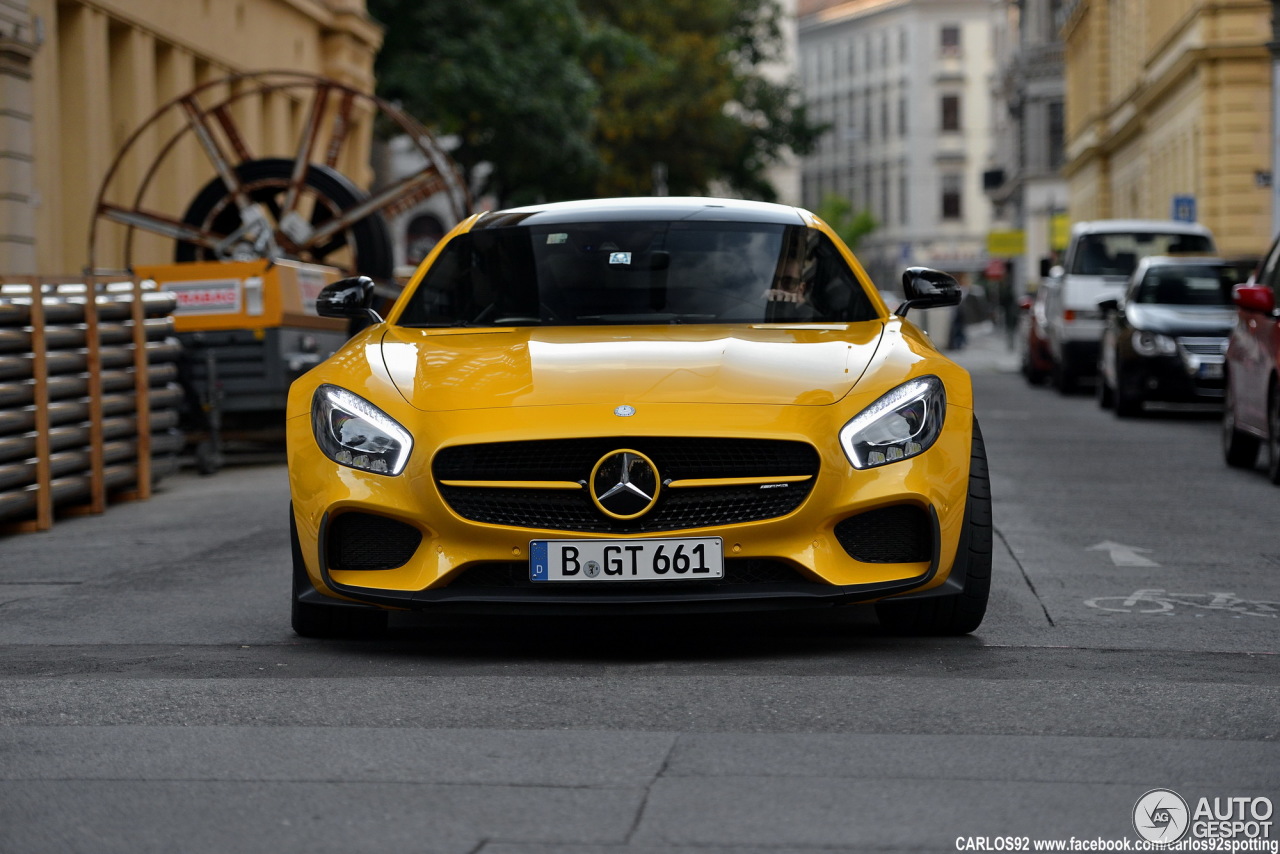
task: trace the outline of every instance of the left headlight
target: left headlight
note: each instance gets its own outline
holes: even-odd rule
[[[413,444],[411,435],[391,417],[366,400],[338,386],[325,384],[318,387],[313,397],[311,410],[313,431],[318,445],[328,458],[340,464],[363,470],[386,475],[398,475],[404,470]]]
[[[1175,339],[1162,334],[1145,331],[1134,331],[1132,335],[1132,344],[1135,351],[1142,356],[1173,355],[1177,353],[1177,345]]]
[[[934,376],[925,376],[910,381],[888,392],[844,425],[839,434],[841,445],[851,464],[857,469],[866,469],[910,458],[922,453],[932,445],[941,433],[946,409],[945,390],[941,380]]]

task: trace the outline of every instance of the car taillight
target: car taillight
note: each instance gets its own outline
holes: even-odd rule
[[[1076,311],[1068,309],[1064,311],[1063,316],[1064,322],[1073,322],[1076,318]]]

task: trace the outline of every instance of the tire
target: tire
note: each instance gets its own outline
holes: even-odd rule
[[[1280,387],[1273,381],[1269,392],[1268,415],[1268,434],[1267,443],[1268,451],[1267,474],[1272,484],[1280,485]]]
[[[325,257],[344,242],[353,252],[355,269],[349,275],[363,274],[378,280],[390,280],[394,272],[394,256],[389,232],[381,215],[375,213],[356,222],[346,229],[346,241],[331,241],[332,249],[308,260],[315,263],[325,263]],[[220,177],[216,177],[199,192],[186,211],[182,222],[219,234],[230,234],[241,225],[239,209],[229,201],[230,193]],[[290,182],[294,165],[294,160],[278,158],[245,161],[235,168],[241,183],[250,187],[250,200],[263,204],[276,213],[276,205]],[[341,174],[321,164],[311,163],[303,183],[315,196],[325,199],[340,211],[348,210],[364,200],[365,195]],[[176,244],[174,261],[218,260],[211,250],[186,241],[180,241]],[[312,226],[321,224],[334,214],[322,205],[317,205],[311,220]]]
[[[1236,426],[1234,396],[1228,376],[1226,384],[1221,436],[1224,458],[1227,465],[1235,468],[1252,469],[1256,464],[1260,444],[1257,437],[1239,430]]]
[[[964,527],[957,550],[955,569],[964,569],[965,581],[962,591],[956,594],[916,600],[882,602],[876,605],[876,613],[882,627],[896,634],[923,635],[962,635],[975,631],[983,620],[988,603],[992,572],[993,525],[991,507],[990,479],[984,443],[976,417],[974,421],[970,473]]]
[[[289,505],[292,560],[292,584],[291,621],[294,632],[300,637],[322,639],[375,637],[385,632],[388,620],[387,612],[371,606],[349,605],[324,605],[301,601],[303,594],[312,589],[301,552],[293,510]]]
[[[1134,394],[1128,389],[1124,377],[1117,367],[1116,378],[1116,384],[1113,391],[1114,409],[1116,416],[1122,418],[1136,417],[1142,414],[1142,399]]]
[[[1075,372],[1062,361],[1056,361],[1053,366],[1052,373],[1053,384],[1059,393],[1063,395],[1073,394],[1077,388],[1077,378]]]
[[[1107,382],[1104,374],[1100,369],[1097,384],[1097,401],[1100,408],[1105,410],[1113,408],[1115,404],[1115,394],[1113,389]]]

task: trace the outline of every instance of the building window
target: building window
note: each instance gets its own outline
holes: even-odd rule
[[[940,32],[940,47],[942,55],[947,56],[956,56],[960,55],[961,49],[961,30],[959,26],[955,25],[946,25],[941,27]]]
[[[899,98],[898,105],[898,133],[900,137],[906,137],[908,133],[908,111],[907,98],[904,96]]]
[[[942,175],[941,210],[941,219],[946,220],[960,220],[963,215],[963,205],[962,176],[955,174]]]
[[[906,63],[909,58],[908,40],[907,31],[904,29],[899,29],[899,58],[902,63]]]
[[[961,130],[960,115],[960,95],[943,95],[940,102],[940,129],[944,132],[957,132]]]
[[[1050,170],[1057,171],[1063,166],[1065,157],[1065,143],[1064,106],[1061,100],[1049,102],[1048,107],[1048,166]]]
[[[909,184],[905,168],[905,165],[899,175],[899,192],[898,203],[899,221],[901,225],[905,226],[909,224]]]

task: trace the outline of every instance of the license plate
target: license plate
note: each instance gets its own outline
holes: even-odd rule
[[[1222,379],[1224,375],[1223,363],[1200,363],[1198,370],[1198,377],[1202,379]]]
[[[586,582],[700,580],[724,578],[723,547],[721,538],[678,538],[680,539],[588,540],[539,540],[530,542],[530,577],[532,581],[581,581]]]

